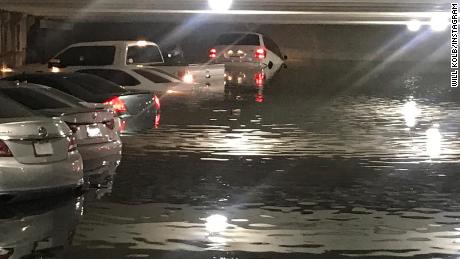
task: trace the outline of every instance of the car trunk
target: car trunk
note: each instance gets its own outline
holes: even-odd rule
[[[6,120],[4,119],[0,120],[0,139],[4,141],[11,151],[15,159],[19,162],[25,164],[37,164],[61,161],[67,159],[68,153],[69,141],[67,137],[72,134],[66,125],[58,120],[48,119],[26,118],[21,118],[20,121],[10,119]]]
[[[155,111],[154,94],[149,92],[127,92],[120,95],[118,93],[118,97],[125,103],[127,109],[127,113],[131,115],[136,115],[149,111]]]
[[[216,48],[218,56],[215,61],[224,63],[231,62],[260,62],[264,59],[259,59],[255,57],[256,51],[261,48],[260,46],[242,45],[237,45],[233,46],[217,46]]]
[[[104,143],[112,141],[116,138],[117,125],[115,123],[113,113],[107,110],[103,109],[71,108],[64,109],[53,109],[43,110],[41,111],[49,116],[56,116],[66,122],[72,130],[76,139],[78,145],[84,145]]]

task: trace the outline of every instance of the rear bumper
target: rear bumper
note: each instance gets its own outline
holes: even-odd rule
[[[234,68],[238,69],[239,68],[261,69],[263,69],[267,67],[267,64],[266,64],[262,62],[244,61],[223,61],[220,63],[225,64],[225,68],[226,70]]]
[[[102,173],[107,165],[111,165],[117,163],[121,160],[122,152],[122,144],[120,140],[112,142],[98,144],[82,145],[78,145],[78,150],[82,156],[84,167],[84,173],[85,177],[88,176]]]
[[[46,164],[22,164],[18,162],[13,158],[4,158],[0,159],[0,195],[11,194],[15,195],[19,193],[30,192],[38,192],[49,189],[70,188],[76,188],[83,185],[83,164],[81,156],[78,152],[71,152],[67,160]]]
[[[133,133],[158,127],[159,122],[158,120],[161,112],[154,110],[149,111],[144,111],[140,114],[136,115],[130,115],[121,117],[120,128],[120,133]]]

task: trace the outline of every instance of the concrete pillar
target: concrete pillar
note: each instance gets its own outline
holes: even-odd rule
[[[8,12],[0,10],[0,68],[15,68],[25,64],[27,41],[27,33],[31,20],[27,15],[19,13]]]

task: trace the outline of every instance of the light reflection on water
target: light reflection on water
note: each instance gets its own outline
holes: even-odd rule
[[[104,239],[103,246],[116,248],[126,244],[131,250],[196,251],[233,251],[322,254],[327,252],[346,255],[405,256],[442,253],[452,255],[458,253],[460,190],[457,164],[460,153],[458,134],[460,127],[460,106],[453,102],[435,102],[410,96],[397,99],[362,96],[341,96],[329,99],[264,96],[263,103],[259,103],[252,92],[246,100],[241,94],[229,102],[187,103],[162,110],[162,125],[158,128],[124,138],[124,159],[111,198],[90,204],[84,223],[79,227],[75,246],[90,247]]]
[[[182,124],[179,116],[177,121],[174,116],[166,117],[161,128],[126,140],[130,153],[144,154],[157,153],[178,153],[201,154],[205,157],[240,156],[326,157],[365,158],[372,162],[391,159],[409,162],[456,162],[460,152],[455,130],[460,127],[460,108],[453,103],[431,103],[425,100],[408,99],[403,101],[383,98],[347,97],[340,97],[331,101],[320,103],[289,104],[272,104],[255,108],[237,109],[237,113],[233,108],[224,109],[200,108],[200,119],[207,122],[200,125]]]

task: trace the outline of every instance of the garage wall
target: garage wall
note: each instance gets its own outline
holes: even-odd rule
[[[172,46],[176,43],[180,43],[184,51],[188,62],[203,62],[207,60],[208,51],[219,34],[229,31],[259,31],[269,35],[278,42],[281,48],[289,57],[289,63],[297,63],[302,64],[314,59],[354,61],[356,60],[377,61],[392,59],[396,61],[422,62],[448,62],[449,48],[449,33],[435,33],[427,30],[416,33],[411,33],[403,26],[372,26],[358,25],[354,26],[336,25],[267,25],[217,24],[195,23],[191,21],[187,21],[182,24],[160,23],[91,23],[75,24],[72,31],[55,31],[41,32],[40,36],[47,32],[49,36],[42,40],[47,42],[33,45],[47,46],[45,60],[58,51],[64,46],[74,42],[104,40],[133,40],[144,39],[159,42],[164,49]],[[56,40],[49,41],[51,37]]]
[[[0,66],[5,66],[13,68],[17,67],[25,63],[26,56],[27,38],[27,33],[30,26],[34,21],[33,17],[18,13],[6,12],[0,10]]]

